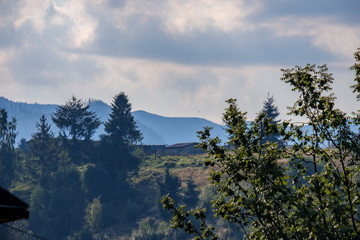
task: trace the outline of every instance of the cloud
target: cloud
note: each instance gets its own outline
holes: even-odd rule
[[[264,27],[273,30],[275,35],[279,36],[281,38],[295,37],[308,38],[314,47],[321,49],[325,52],[329,52],[335,56],[339,57],[339,56],[347,58],[353,53],[360,44],[360,24],[355,26],[348,26],[343,24],[339,24],[334,21],[334,19],[324,18],[319,17],[313,19],[294,17],[284,17],[286,18],[275,19],[274,21],[267,23],[261,25]]]
[[[260,6],[257,1],[248,2],[236,0],[226,0],[228,1],[220,0],[189,0],[185,1],[179,0],[168,1],[168,6],[164,12],[163,10],[163,21],[166,31],[172,34],[183,34],[195,32],[204,32],[210,29],[216,29],[222,32],[228,32],[240,29],[243,30],[247,30],[250,24],[245,18],[257,11]]]
[[[50,0],[30,0],[23,0],[18,2],[17,7],[19,8],[15,17],[14,25],[17,29],[21,27],[28,22],[30,23],[35,30],[36,31],[41,34],[46,26],[46,17],[47,11],[49,8],[51,4]]]
[[[226,67],[198,66],[193,66],[167,62],[130,59],[121,59],[109,57],[90,57],[97,61],[97,68],[102,69],[91,82],[87,83],[87,94],[90,94],[89,89],[91,89],[91,95],[110,102],[113,96],[121,91],[125,91],[129,96],[135,110],[146,110],[168,116],[202,116],[217,122],[221,122],[221,114],[225,107],[225,100],[229,98],[238,98],[241,106],[248,111],[252,117],[258,112],[268,91],[276,95],[280,94],[284,99],[283,86],[278,87],[279,79],[281,74],[278,66],[269,67],[263,66]],[[87,95],[83,91],[81,95]]]
[[[360,46],[359,19],[357,1],[349,1],[348,4],[322,0],[314,2],[302,1],[274,0],[147,0],[80,0],[10,1],[0,0],[0,95],[21,101],[62,104],[73,94],[81,98],[99,98],[109,103],[114,95],[121,91],[126,91],[135,109],[142,109],[168,116],[198,116],[221,122],[220,117],[225,107],[225,99],[233,97],[239,99],[239,105],[253,117],[260,109],[268,91],[272,93],[282,112],[286,112],[286,105],[295,97],[279,79],[281,75],[280,69],[308,63],[330,64],[341,77],[352,77],[344,71],[352,62],[353,52]]]
[[[68,47],[78,48],[83,47],[94,39],[94,32],[97,27],[97,21],[91,15],[88,11],[86,1],[84,0],[76,0],[72,1],[63,1],[60,3],[55,2],[54,5],[55,14],[54,15],[51,23],[54,25],[65,25],[69,26],[67,33],[66,40],[67,44],[65,45]]]

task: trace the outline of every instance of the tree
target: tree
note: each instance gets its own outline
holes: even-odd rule
[[[110,117],[106,123],[105,121],[105,133],[101,136],[103,152],[101,155],[104,160],[103,162],[104,166],[112,176],[114,179],[116,174],[120,174],[116,171],[121,170],[125,177],[126,171],[137,168],[139,161],[137,158],[130,154],[130,146],[138,142],[142,139],[141,133],[137,128],[136,123],[131,113],[131,105],[127,97],[123,91],[115,96],[111,105],[111,110]]]
[[[0,109],[0,145],[1,149],[11,149],[14,147],[16,135],[17,135],[16,130],[16,119],[14,118],[13,117],[11,121],[8,121],[8,117],[7,113],[5,109]]]
[[[166,168],[164,178],[162,182],[158,182],[159,189],[160,195],[161,196],[168,194],[169,194],[177,201],[181,201],[180,189],[181,187],[181,180],[178,176],[171,174],[170,173],[169,168]],[[165,218],[166,217],[168,216],[163,214]]]
[[[76,166],[70,165],[58,171],[54,174],[49,182],[50,195],[47,200],[48,204],[48,208],[52,211],[48,211],[49,223],[48,221],[49,228],[47,229],[48,233],[43,235],[46,236],[49,234],[48,239],[63,239],[67,236],[71,235],[81,229],[85,221],[85,195],[82,188],[82,183],[80,174]]]
[[[51,125],[47,123],[46,117],[43,114],[39,121],[40,122],[36,123],[37,132],[32,135],[30,147],[31,151],[33,155],[39,158],[40,161],[41,175],[43,181],[45,177],[49,175],[52,169],[56,167],[56,152],[54,144],[55,144],[54,134],[51,130]]]
[[[105,124],[105,130],[106,134],[102,137],[113,144],[117,144],[123,146],[127,146],[135,143],[141,141],[142,137],[140,131],[136,128],[136,123],[131,113],[131,104],[128,99],[124,92],[121,92],[115,96],[111,105],[111,109],[110,118]]]
[[[17,135],[16,130],[16,119],[14,118],[10,121],[8,121],[8,117],[7,113],[5,109],[0,109],[0,185],[6,188],[9,186],[12,180],[15,166],[15,158],[14,147],[16,135]]]
[[[279,113],[278,109],[274,104],[274,97],[269,95],[269,93],[268,92],[267,100],[263,103],[263,107],[260,113],[260,114],[264,114],[266,118],[269,118],[270,123],[273,124],[277,124],[281,121],[280,120],[276,120],[280,113]],[[265,135],[263,139],[264,142],[268,141],[275,142],[279,143],[281,145],[284,143],[278,138],[280,138],[280,134],[272,135],[266,135],[266,133],[262,133]]]
[[[184,192],[184,198],[183,202],[188,206],[191,207],[195,207],[197,204],[199,200],[199,191],[196,190],[196,186],[192,178],[191,178],[186,181],[187,188]]]
[[[101,229],[102,225],[102,219],[103,209],[100,196],[96,197],[98,198],[94,198],[92,202],[87,205],[85,219],[88,226],[91,232],[95,233],[99,231]]]
[[[90,141],[92,136],[100,124],[100,120],[93,111],[89,111],[89,105],[86,105],[81,99],[77,99],[74,95],[72,98],[67,101],[65,105],[57,108],[56,112],[52,116],[52,120],[61,131],[60,135],[64,141],[63,141],[65,148],[69,153],[73,161],[79,161],[77,162],[86,161],[92,154],[91,153],[93,149],[93,143],[94,142]],[[72,138],[68,141],[68,137]]]
[[[271,119],[273,123],[275,122],[277,123],[281,121],[276,119],[279,115],[280,114],[277,107],[274,104],[274,97],[269,95],[269,93],[268,92],[267,99],[263,104],[263,108],[261,111],[261,112],[266,114],[267,117]]]
[[[69,135],[73,141],[81,139],[90,140],[92,136],[100,124],[100,120],[93,111],[89,111],[89,105],[86,105],[81,99],[77,99],[74,95],[62,106],[59,106],[56,111],[52,116],[52,120],[61,131],[62,135],[66,137]]]
[[[255,120],[247,125],[246,114],[238,109],[235,98],[227,100],[229,105],[224,114],[224,118],[230,138],[229,143],[235,147],[229,150],[219,144],[220,139],[211,137],[208,127],[199,133],[201,141],[200,146],[210,155],[205,164],[213,167],[210,173],[210,179],[220,196],[213,203],[213,210],[216,215],[238,226],[248,239],[360,239],[360,218],[358,211],[360,206],[359,179],[360,161],[360,135],[352,130],[360,127],[359,115],[350,116],[335,107],[331,85],[334,79],[325,65],[319,66],[309,64],[303,67],[284,69],[282,81],[292,86],[292,91],[299,92],[299,98],[290,109],[290,114],[308,119],[301,127],[286,121],[275,125],[263,114],[259,114]],[[189,211],[183,206],[176,207],[175,203],[168,195],[162,199],[165,208],[173,212],[173,227],[181,228],[195,236],[194,239],[216,239],[216,230],[206,223],[205,209],[196,208]],[[284,140],[294,142],[291,148],[279,147],[277,142],[263,141],[264,136],[279,133]],[[360,94],[359,64],[360,60],[360,48],[355,54],[356,64],[350,68],[356,70],[355,83],[352,87],[355,93]],[[199,228],[189,219],[192,214],[201,224]],[[328,142],[332,143],[333,149],[326,148]]]

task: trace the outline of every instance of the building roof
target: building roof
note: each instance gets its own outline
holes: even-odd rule
[[[30,206],[24,202],[10,193],[4,189],[0,187],[0,223],[4,223],[6,222],[13,221],[25,218],[27,219],[29,216],[28,207]]]

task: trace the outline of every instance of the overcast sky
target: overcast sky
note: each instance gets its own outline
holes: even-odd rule
[[[128,95],[134,110],[143,110],[165,116],[201,117],[220,123],[227,98],[237,98],[241,109],[248,112],[251,120],[260,109],[269,91],[281,113],[281,119],[286,118],[286,106],[292,105],[297,95],[290,92],[290,87],[281,81],[281,69],[309,63],[316,64],[328,64],[330,72],[334,73],[338,107],[350,112],[360,108],[349,88],[355,75],[347,68],[353,64],[353,54],[360,45],[360,0],[152,0],[0,0],[0,95],[15,101],[63,104],[73,95],[82,99],[94,98],[110,103],[114,95],[122,91]]]

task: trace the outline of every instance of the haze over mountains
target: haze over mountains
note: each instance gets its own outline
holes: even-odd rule
[[[223,140],[226,140],[226,134],[223,128],[223,126],[201,118],[177,117],[166,117],[146,112],[147,111],[135,111],[132,113],[140,131],[142,132],[143,136],[142,144],[149,145],[169,145],[184,142],[197,142],[198,138],[196,132],[208,126],[213,128],[212,133],[213,137],[218,136]],[[44,104],[15,102],[0,96],[0,109],[4,108],[8,113],[9,118],[15,117],[17,121],[17,130],[18,134],[17,138],[17,142],[22,138],[29,140],[32,134],[36,132],[36,124],[42,115],[45,115],[52,128],[52,131],[57,135],[59,131],[51,119],[51,115],[55,112],[58,105],[50,104]],[[95,112],[102,122],[107,121],[111,109],[109,105],[99,100],[89,100],[90,110]],[[98,139],[100,134],[103,133],[103,125],[101,125],[95,134],[94,139]]]

